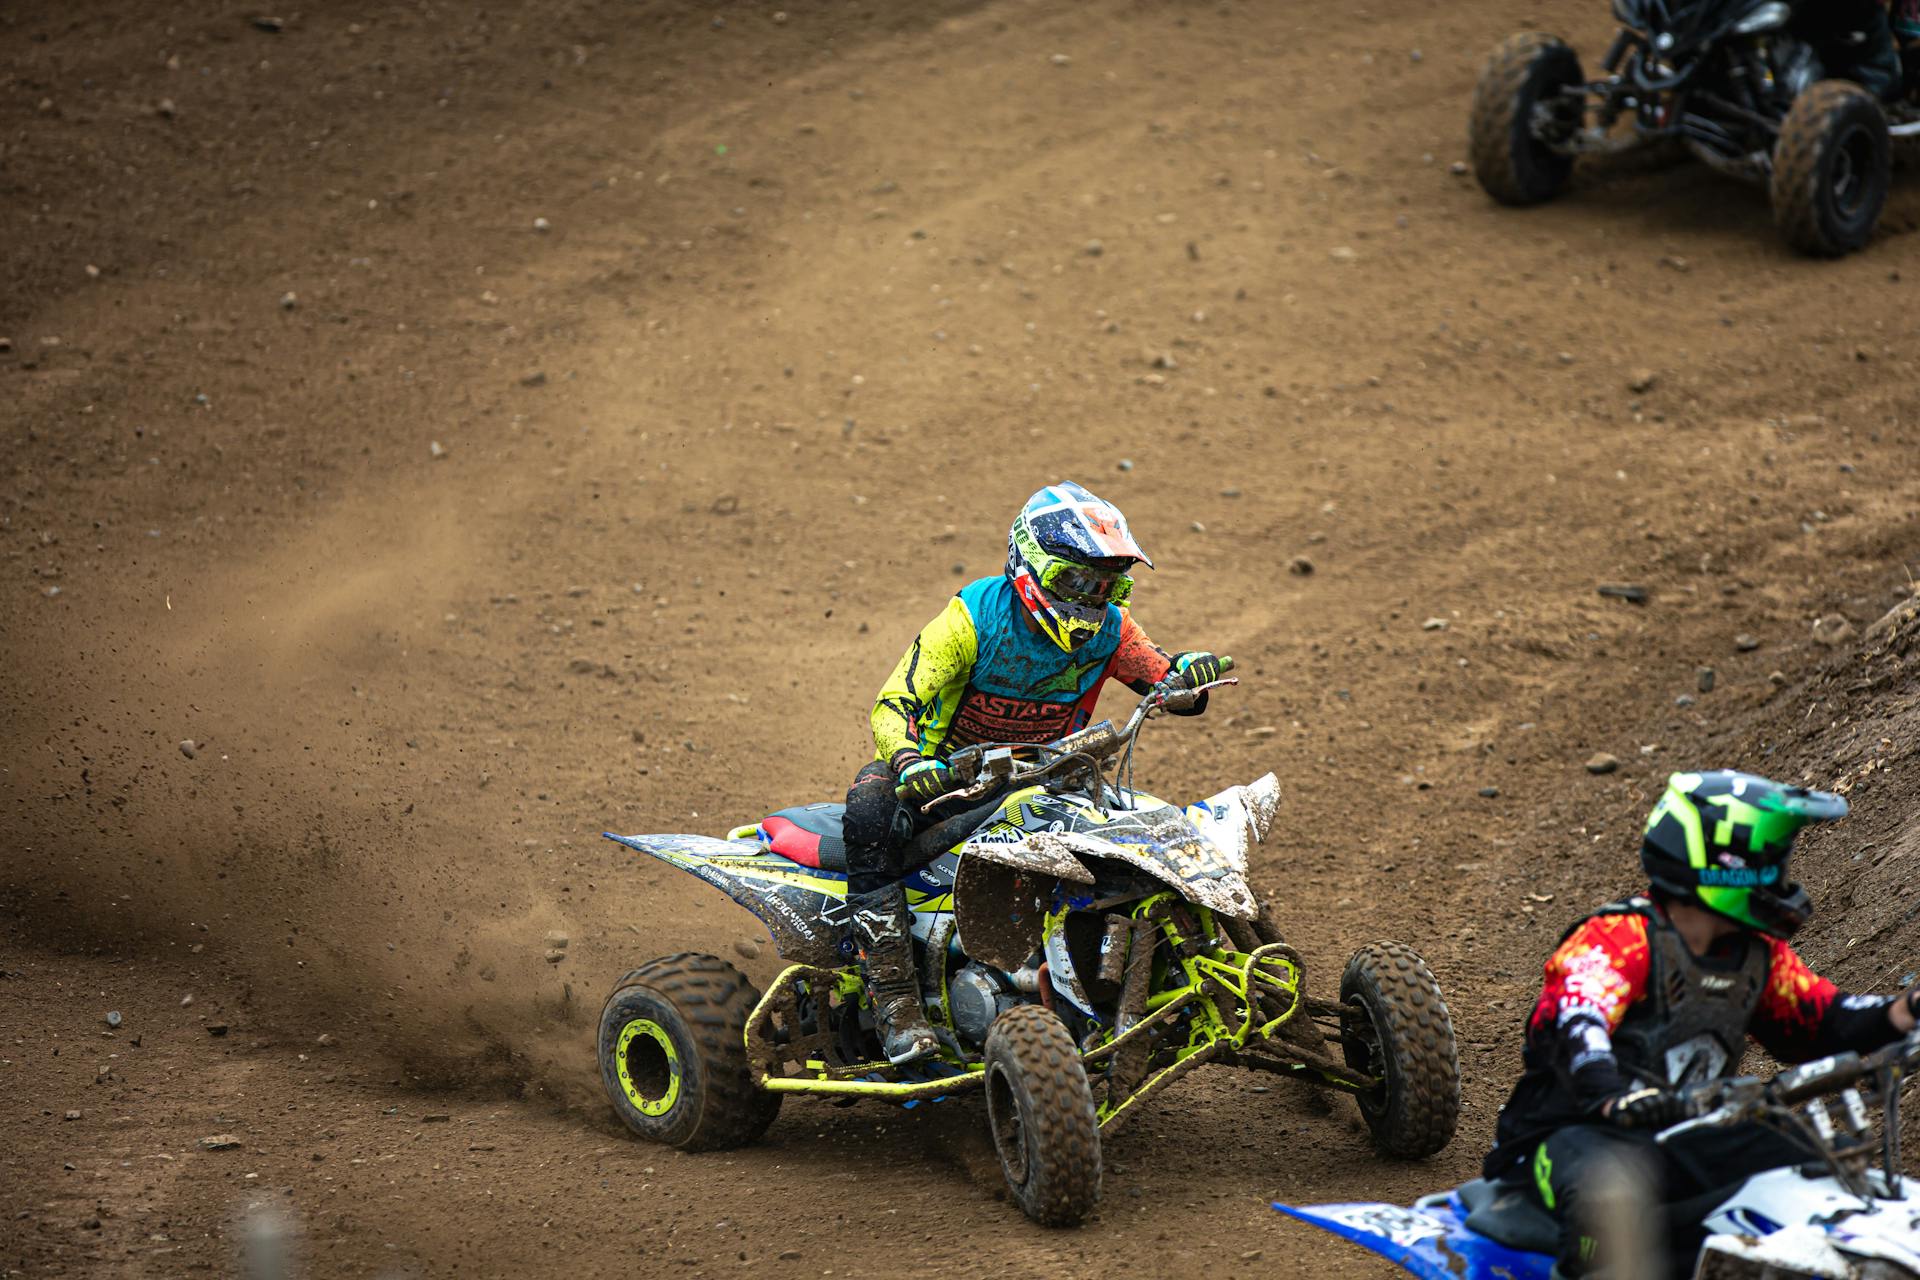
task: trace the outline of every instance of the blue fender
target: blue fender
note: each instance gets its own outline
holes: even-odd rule
[[[1546,1280],[1554,1262],[1551,1256],[1518,1251],[1467,1230],[1464,1225],[1465,1210],[1455,1195],[1443,1202],[1414,1208],[1380,1203],[1352,1203],[1296,1207],[1274,1202],[1274,1209],[1365,1247],[1424,1280]]]

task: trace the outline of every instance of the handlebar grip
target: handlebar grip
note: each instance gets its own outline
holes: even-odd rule
[[[1236,665],[1234,660],[1231,656],[1225,655],[1220,656],[1220,668],[1223,673],[1233,670]]]

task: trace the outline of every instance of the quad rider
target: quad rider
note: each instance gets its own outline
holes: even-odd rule
[[[1707,1215],[1750,1175],[1814,1159],[1810,1148],[1757,1123],[1689,1130],[1657,1145],[1652,1135],[1691,1116],[1686,1085],[1736,1074],[1748,1035],[1777,1059],[1797,1063],[1848,1050],[1870,1052],[1914,1029],[1920,985],[1896,996],[1848,996],[1811,971],[1787,942],[1813,909],[1804,888],[1787,880],[1789,853],[1799,828],[1845,815],[1843,798],[1731,771],[1674,774],[1645,827],[1640,860],[1651,885],[1645,895],[1604,906],[1569,929],[1545,965],[1545,986],[1527,1022],[1523,1075],[1500,1114],[1485,1176],[1519,1181],[1563,1226],[1556,1276],[1606,1274],[1608,1245],[1594,1237],[1600,1187],[1610,1171],[1664,1215],[1664,1242],[1677,1275],[1691,1275]]]
[[[973,743],[1045,743],[1086,726],[1103,683],[1111,677],[1143,695],[1164,681],[1195,689],[1220,677],[1224,661],[1205,651],[1170,655],[1153,644],[1128,611],[1134,564],[1153,564],[1134,540],[1120,511],[1074,482],[1044,487],[1030,498],[1011,524],[1005,573],[969,582],[917,636],[878,695],[871,717],[876,757],[861,768],[847,795],[844,823],[851,928],[867,980],[886,1058],[899,1065],[935,1052],[937,1041],[926,1019],[914,958],[904,880],[907,848],[915,834],[966,807],[959,801],[923,808],[958,788],[946,758],[951,751]],[[1187,715],[1204,711],[1204,697]]]
[[[1896,101],[1902,96],[1903,74],[1901,51],[1895,35],[1897,26],[1911,35],[1920,33],[1906,27],[1920,27],[1920,8],[1911,0],[1896,0],[1894,14],[1890,17],[1887,0],[1805,0],[1793,5],[1791,31],[1812,46],[1828,77],[1852,80],[1884,102]]]

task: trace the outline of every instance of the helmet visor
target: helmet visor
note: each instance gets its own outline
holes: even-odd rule
[[[1040,576],[1040,584],[1047,594],[1062,602],[1101,608],[1110,604],[1123,606],[1130,600],[1133,583],[1132,578],[1118,569],[1104,569],[1055,558],[1045,566]]]

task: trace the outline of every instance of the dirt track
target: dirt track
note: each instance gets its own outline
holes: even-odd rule
[[[0,408],[5,855],[0,878],[0,1272],[153,1275],[231,1266],[237,1213],[270,1200],[291,1214],[306,1273],[891,1274],[912,1257],[946,1274],[1386,1275],[1263,1208],[1268,1198],[1405,1200],[1472,1172],[1517,1059],[1517,1022],[1551,938],[1586,904],[1632,885],[1632,826],[1669,769],[1706,759],[1817,777],[1882,759],[1870,795],[1898,811],[1920,792],[1909,734],[1863,748],[1833,723],[1913,684],[1850,690],[1807,624],[1833,610],[1863,627],[1905,594],[1920,535],[1913,246],[1920,187],[1902,181],[1874,247],[1840,264],[1793,260],[1776,245],[1761,198],[1692,168],[1619,167],[1544,210],[1503,213],[1452,172],[1478,59],[1505,32],[1537,25],[1598,45],[1604,5],[963,5],[699,9],[607,3],[373,4],[254,27],[254,9],[29,2],[0,16]],[[1255,877],[1328,986],[1354,944],[1396,935],[1424,952],[1451,993],[1468,1105],[1456,1145],[1423,1167],[1377,1163],[1349,1110],[1223,1072],[1191,1080],[1113,1142],[1101,1219],[1078,1234],[1042,1233],[1008,1209],[974,1111],[788,1108],[763,1146],[689,1158],[628,1142],[599,1105],[587,1025],[619,972],[663,951],[756,949],[757,925],[714,893],[597,838],[600,831],[715,830],[842,788],[864,752],[864,705],[910,635],[964,579],[996,568],[1017,501],[1062,475],[1118,500],[1158,562],[1136,611],[1159,639],[1235,653],[1247,678],[1204,722],[1162,729],[1143,749],[1143,782],[1182,795],[1277,771],[1286,809]],[[1860,886],[1836,836],[1816,864],[1883,927],[1862,950],[1837,904],[1809,931],[1808,954],[1864,985],[1891,983],[1913,929]],[[1600,581],[1648,584],[1644,608],[1595,595]],[[542,960],[549,930],[571,937],[563,964]]]

